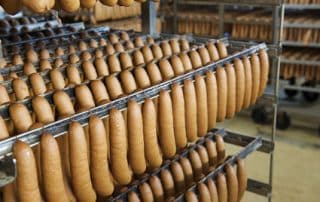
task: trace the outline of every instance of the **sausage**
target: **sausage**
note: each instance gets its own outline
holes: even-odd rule
[[[184,83],[184,92],[185,106],[186,126],[186,131],[188,142],[194,142],[197,138],[197,133],[198,135],[197,128],[197,105],[196,94],[194,85],[191,80],[185,80]]]
[[[268,82],[269,70],[270,69],[269,62],[269,58],[267,53],[266,50],[262,49],[260,50],[259,51],[259,56],[261,68],[260,71],[261,71],[260,74],[261,74],[260,77],[261,81],[260,82],[259,95],[258,95],[259,97],[262,96],[266,87]]]
[[[153,54],[154,58],[157,59],[157,60],[162,58],[163,56],[162,50],[158,44],[153,44],[151,47]]]
[[[203,183],[199,183],[197,187],[199,192],[199,197],[200,195],[199,199],[201,199],[198,201],[203,202],[210,202],[211,200],[210,192],[209,191],[207,186]]]
[[[203,65],[206,65],[210,63],[210,58],[209,53],[206,47],[201,47],[198,49],[199,55],[200,53],[201,60]]]
[[[110,134],[110,150],[111,168],[114,179],[121,185],[126,185],[131,182],[132,176],[132,171],[130,170],[127,158],[127,154],[128,148],[127,149],[126,127],[125,122],[121,113],[121,112],[115,109],[111,109],[109,118]]]
[[[182,51],[186,51],[190,49],[189,41],[185,39],[181,39],[179,40],[180,46]]]
[[[25,81],[19,78],[17,78],[12,81],[12,86],[14,93],[15,91],[15,96],[17,100],[22,100],[30,96],[29,91],[29,89]]]
[[[182,64],[183,63],[185,73],[186,72],[188,72],[192,70],[192,64],[190,59],[188,55],[184,52],[183,52],[179,54],[179,56],[181,60]]]
[[[77,200],[82,201],[96,201],[96,194],[93,188],[90,176],[89,167],[87,144],[84,130],[80,124],[76,122],[72,122],[69,126],[68,134],[69,142],[68,140],[69,146],[70,170],[71,171],[72,187]]]
[[[196,194],[195,193],[191,191],[187,191],[185,194],[185,201],[188,202],[198,202],[198,198]]]
[[[169,41],[162,41],[160,45],[164,56],[171,56],[173,54],[172,51],[172,50],[168,42]]]
[[[228,55],[227,49],[224,43],[225,42],[219,41],[217,42],[217,46],[220,58],[222,58],[222,59],[227,57]]]
[[[39,67],[40,71],[43,71],[52,69],[51,63],[47,60],[42,59],[41,61],[40,59]]]
[[[189,56],[190,56],[193,69],[196,69],[202,67],[203,64],[202,63],[201,58],[199,54],[196,50],[192,50],[189,52]]]
[[[58,144],[54,138],[51,134],[46,133],[42,134],[40,143],[41,153],[41,171],[43,180],[43,188],[46,201],[67,202],[68,200],[67,194],[64,186],[63,175],[61,165],[61,161]]]
[[[63,76],[61,72],[57,69],[54,69],[50,71],[50,76],[51,82],[53,86],[53,88],[57,90],[57,89],[60,90],[64,88],[65,88],[66,84]]]
[[[242,199],[247,188],[247,172],[245,168],[244,160],[242,159],[238,159],[237,162],[237,171],[238,187],[239,185],[238,192],[238,200],[240,200]]]
[[[76,113],[75,112],[73,105],[69,96],[63,91],[56,91],[53,95],[53,99],[58,115],[63,118],[63,117],[70,116]]]
[[[141,51],[137,50],[136,49],[133,53],[133,62],[135,66],[141,65],[145,63],[144,58],[144,57]]]
[[[217,121],[220,122],[224,121],[226,116],[227,103],[228,93],[228,86],[227,76],[226,72],[223,67],[217,67],[216,72],[217,83],[218,93],[218,106]]]
[[[34,201],[35,202],[40,202],[42,201],[39,187],[38,182],[37,171],[35,159],[32,150],[29,145],[19,140],[15,142],[13,149],[13,154],[16,159],[17,175],[16,184],[17,182],[17,189],[18,197],[19,201],[24,202]]]
[[[95,6],[96,2],[96,0],[80,0],[80,4],[82,8],[93,8]]]
[[[142,201],[145,202],[149,202],[154,201],[154,199],[153,195],[152,190],[148,183],[144,183],[140,185],[139,188],[140,193]]]
[[[106,139],[106,132],[103,123],[101,119],[95,116],[91,116],[89,119],[89,125],[90,149],[91,147],[90,156],[91,162],[90,167],[92,182],[94,188],[97,193],[102,196],[110,196],[114,190],[114,186],[111,177],[111,172],[110,174],[107,158],[108,154],[108,147]]]
[[[101,105],[110,102],[110,99],[107,90],[105,86],[101,80],[92,80],[90,84],[91,91],[93,95],[96,105]]]
[[[87,85],[80,85],[75,88],[75,92],[76,102],[78,106],[79,110],[80,111],[89,109],[95,107],[95,104],[93,96],[90,90]]]
[[[146,68],[147,68],[147,72],[148,74],[152,85],[155,85],[161,83],[163,79],[162,78],[161,73],[158,67],[155,63],[152,62],[148,64]]]
[[[217,157],[217,150],[214,142],[210,139],[206,139],[205,144],[207,151],[209,159],[210,166],[216,166],[218,162]]]
[[[179,161],[183,170],[185,181],[186,186],[189,186],[192,182],[193,184],[193,169],[191,164],[188,158],[182,157],[181,157]]]
[[[3,118],[2,117],[1,115],[0,117],[0,140],[1,140],[5,139],[9,137],[9,133],[5,122]]]
[[[179,43],[177,39],[175,37],[173,40],[172,38],[169,42],[170,45],[173,53],[174,54],[180,53],[181,50],[180,49]]]
[[[219,135],[216,135],[215,138],[216,142],[217,158],[218,163],[220,163],[224,160],[225,156],[225,147],[223,137]]]
[[[216,124],[217,116],[218,99],[217,90],[217,83],[216,78],[214,73],[210,71],[209,70],[206,74],[206,81],[207,97],[207,101],[208,107],[207,105],[208,111],[208,128],[209,130],[215,128]]]
[[[160,180],[157,176],[151,176],[149,180],[149,183],[152,190],[155,201],[156,202],[163,202],[164,200],[164,192],[163,187]]]
[[[125,70],[121,72],[120,75],[121,82],[123,89],[126,94],[130,94],[134,92],[136,89],[137,91],[137,86],[134,78],[131,72],[132,71],[126,70]]]
[[[54,115],[51,107],[49,103],[44,97],[40,96],[37,96],[32,99],[32,107],[36,115],[37,119],[37,121],[42,123],[45,124],[50,123],[55,121]]]
[[[10,98],[8,93],[5,87],[1,85],[0,86],[0,105],[10,102]]]
[[[169,93],[166,91],[162,91],[160,92],[159,101],[159,111],[158,115],[159,125],[159,137],[160,141],[161,149],[165,158],[173,158],[176,153],[176,147],[174,131],[173,119],[173,115],[172,102]]]
[[[219,173],[217,177],[216,183],[218,194],[218,198],[219,200],[217,201],[222,202],[227,202],[228,200],[228,191],[227,187],[226,178],[222,173]]]
[[[176,189],[177,192],[181,192],[184,191],[185,187],[185,181],[184,176],[183,169],[179,163],[177,162],[172,162],[171,167],[171,171],[174,181]]]
[[[210,193],[211,202],[218,202],[218,194],[216,186],[212,179],[209,178],[207,182],[208,189]]]
[[[98,0],[103,4],[109,6],[115,6],[117,4],[118,0]]]
[[[174,129],[175,139],[176,145],[178,150],[181,150],[186,147],[187,143],[186,127],[185,118],[185,104],[184,100],[182,87],[178,84],[174,83],[172,87],[172,93],[171,91],[173,109]]]
[[[252,82],[253,84],[252,75],[252,70],[250,61],[247,57],[243,57],[242,60],[244,66],[245,76],[245,93],[244,98],[243,109],[248,108],[250,105],[252,94]]]
[[[236,80],[235,71],[233,67],[229,64],[226,65],[227,80],[227,84],[228,88],[227,93],[227,105],[226,114],[226,118],[230,118],[234,117],[236,108]]]
[[[23,73],[26,75],[30,75],[37,72],[34,66],[31,62],[26,62],[23,66]]]
[[[197,108],[197,115],[198,137],[202,137],[207,134],[208,128],[208,110],[207,105],[208,107],[207,100],[207,92],[206,85],[205,81],[203,77],[199,75],[196,75],[195,78],[195,88],[196,92]]]
[[[136,195],[138,194],[133,191],[130,191],[128,195],[128,202],[140,202],[140,199],[138,195]]]
[[[170,60],[171,64],[172,64],[173,70],[175,75],[180,75],[184,74],[184,68],[183,64],[181,60],[177,55],[173,55]]]
[[[157,134],[156,127],[157,126],[156,119],[156,113],[154,105],[151,99],[146,99],[144,103],[142,108],[143,122],[143,131],[145,146],[144,144],[145,150],[145,157],[148,163],[149,167],[153,168],[157,168],[161,166],[162,162],[162,155],[159,147]]]
[[[171,65],[167,59],[163,59],[159,61],[159,69],[161,73],[162,77],[164,80],[168,80],[174,77],[175,75],[175,74]]]
[[[228,163],[225,167],[227,177],[227,181],[228,197],[228,202],[235,202],[239,201],[238,198],[238,182],[236,174],[234,168],[229,164]]]
[[[117,99],[118,98],[124,94],[120,83],[118,79],[114,75],[110,75],[105,78],[105,83],[110,96],[111,100]]]
[[[209,170],[209,156],[207,151],[205,147],[201,145],[198,145],[197,150],[198,153],[200,157],[202,164],[203,173],[205,173],[206,174]]]
[[[260,66],[260,61],[258,56],[256,55],[258,54],[253,54],[251,55],[251,59],[252,75],[252,82],[253,80],[252,87],[252,91],[251,104],[255,104],[257,100],[259,92],[260,86],[260,71],[261,73]]]
[[[236,76],[236,107],[235,111],[238,112],[239,112],[242,110],[244,102],[245,90],[245,75],[244,66],[241,60],[239,59],[235,59],[234,63],[234,67]]]
[[[119,36],[118,38],[117,34],[113,33],[110,33],[109,36],[108,36],[111,43],[114,44],[119,42]]]
[[[18,200],[16,194],[17,196],[16,191],[16,183],[14,182],[11,183],[3,187],[2,193],[3,195],[3,202],[17,202]]]
[[[102,58],[96,58],[94,62],[95,67],[98,75],[100,77],[109,75],[109,71],[108,66],[104,59]]]
[[[45,83],[42,77],[37,73],[32,73],[34,74],[31,74],[29,78],[30,82],[33,92],[34,95],[37,95],[45,93],[47,91]]]
[[[67,79],[68,77],[68,82],[69,84],[73,84],[77,85],[81,83],[81,77],[79,72],[77,68],[73,65],[69,65],[66,69]]]
[[[173,178],[169,170],[163,169],[165,170],[162,170],[160,174],[161,176],[161,180],[165,194],[166,198],[173,197],[175,194],[175,186]]]
[[[199,155],[195,150],[191,150],[189,153],[189,158],[191,162],[192,167],[194,175],[194,179],[197,180],[199,180],[202,174],[202,164],[201,159]]]
[[[144,146],[143,125],[143,121],[141,109],[137,102],[133,100],[130,100],[128,104],[127,115],[127,124],[129,129],[128,132],[129,154],[128,153],[129,158],[129,162],[132,169],[135,174],[140,175],[144,173],[146,169],[146,163]]]
[[[122,70],[130,68],[133,66],[133,63],[131,58],[127,52],[121,52],[119,55],[121,67],[122,67]]]
[[[208,42],[206,46],[210,57],[210,61],[218,61],[220,58],[218,51],[215,45],[211,42]]]
[[[9,114],[13,123],[14,126],[17,133],[22,133],[28,131],[29,127],[31,126],[33,122],[30,114],[27,108],[23,104],[19,103],[11,103],[9,107]]]
[[[63,10],[70,13],[74,12],[79,9],[80,5],[80,0],[59,0],[60,5]]]
[[[136,80],[136,82],[139,88],[144,89],[150,86],[151,84],[151,82],[147,73],[145,69],[140,66],[141,67],[136,67],[134,70],[134,76]]]
[[[123,6],[127,6],[128,7],[132,5],[134,1],[135,0],[118,0],[118,5]]]
[[[83,61],[82,66],[83,72],[85,76],[86,79],[91,80],[97,79],[98,77],[96,70],[93,64],[89,61]]]
[[[144,58],[144,60],[147,64],[148,63],[152,61],[154,57],[153,58],[153,54],[150,48],[148,47],[150,46],[145,46],[147,45],[143,46],[141,50],[143,54]]]

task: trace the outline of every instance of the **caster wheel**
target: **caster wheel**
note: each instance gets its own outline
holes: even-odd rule
[[[255,123],[259,124],[263,124],[267,123],[268,117],[267,119],[268,115],[268,114],[264,106],[261,106],[254,108],[251,113],[251,117]]]
[[[296,95],[297,97],[298,92],[297,90],[293,90],[288,89],[284,90],[284,91],[286,95],[289,99],[293,99]],[[289,79],[289,83],[290,85],[294,85],[296,84],[296,80],[295,77],[293,77]]]
[[[319,98],[319,94],[317,93],[310,92],[304,91],[302,91],[303,96],[306,101],[309,102],[314,102]],[[301,86],[310,87],[315,87],[315,83],[311,81],[307,81]]]
[[[277,116],[277,129],[281,130],[285,130],[289,128],[291,124],[291,119],[287,113],[285,112],[279,112]]]

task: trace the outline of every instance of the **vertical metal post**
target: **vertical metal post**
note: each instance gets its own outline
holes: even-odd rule
[[[275,143],[276,129],[277,120],[278,106],[279,84],[280,71],[281,61],[280,57],[282,52],[282,42],[283,28],[285,11],[285,7],[282,3],[281,6],[275,6],[273,9],[273,44],[277,45],[278,48],[277,55],[273,60],[272,79],[273,79],[272,84],[274,87],[274,101],[273,105],[274,111],[273,121],[272,132],[271,141]],[[269,184],[272,188],[273,182],[274,159],[274,153],[273,151],[270,155],[269,179]],[[272,193],[270,197],[269,195],[268,201],[271,202],[272,200]]]
[[[142,4],[142,10],[141,8],[142,14],[142,31],[143,33],[152,35],[157,33],[157,13],[156,2],[149,0]]]
[[[224,35],[224,26],[225,22],[223,21],[225,21],[224,16],[224,6],[225,8],[224,4],[220,3],[222,4],[219,4],[219,37],[223,37]]]
[[[178,30],[178,9],[177,5],[179,0],[174,0],[173,3],[173,30],[172,28],[173,34],[177,34]]]
[[[2,44],[2,40],[0,40],[0,58],[3,58],[4,57]]]

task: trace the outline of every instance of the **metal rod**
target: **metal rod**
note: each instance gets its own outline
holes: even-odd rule
[[[141,15],[142,21],[142,29],[143,33],[146,33],[152,35],[157,33],[157,13],[156,2],[152,1],[147,1],[143,3],[142,4],[142,17]]]
[[[225,18],[224,13],[225,5],[223,4],[219,4],[219,36],[222,37],[224,36],[224,22],[225,24],[224,19],[225,21],[224,16]]]

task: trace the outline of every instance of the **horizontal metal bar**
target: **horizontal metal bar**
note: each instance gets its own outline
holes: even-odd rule
[[[272,190],[272,186],[268,184],[258,181],[249,178],[247,183],[247,191],[260,195],[266,197],[271,197]]]
[[[314,93],[320,93],[320,85],[318,85],[314,87],[307,87],[303,86],[291,85],[285,84],[280,86],[284,89],[295,90],[307,92]]]
[[[286,64],[298,64],[302,65],[315,66],[320,66],[320,61],[305,60],[293,59],[288,59],[284,57],[281,57],[281,63]]]
[[[207,71],[213,71],[219,66],[223,66],[228,63],[233,61],[236,58],[238,58],[255,53],[261,49],[265,49],[267,48],[265,44],[259,44],[250,48],[236,53],[226,58],[222,59],[217,62],[213,63],[174,78],[143,90],[133,93],[125,97],[118,99],[106,104],[96,107],[84,112],[76,114],[72,116],[55,122],[44,126],[44,127],[32,130],[10,138],[0,141],[0,158],[8,154],[12,151],[12,147],[16,140],[21,140],[31,145],[39,144],[40,137],[43,132],[47,132],[51,133],[55,137],[59,136],[63,134],[68,130],[68,126],[71,122],[76,121],[82,124],[87,123],[90,116],[95,115],[99,117],[103,117],[107,116],[109,112],[112,108],[123,109],[127,108],[127,104],[132,98],[138,102],[143,102],[146,98],[150,98],[156,96],[163,90],[169,90],[174,83],[182,84],[185,80],[190,79],[194,80],[195,75],[205,75]]]
[[[320,24],[318,23],[310,23],[312,22],[304,23],[290,23],[286,22],[288,23],[284,23],[284,28],[300,28],[315,29],[320,29]]]
[[[320,8],[320,4],[285,4],[285,9],[290,10],[307,10],[305,9],[312,10],[319,10]]]
[[[282,1],[283,0],[267,0],[269,1],[261,0],[216,0],[206,1],[196,0],[198,1],[192,0],[178,0],[177,2],[178,4],[187,5],[208,5],[206,6],[221,4],[228,4],[239,5],[258,6],[265,7],[281,5]]]
[[[307,43],[292,41],[283,41],[283,46],[292,47],[303,47],[307,48],[305,47],[312,48],[320,48],[320,43]]]
[[[225,166],[228,164],[232,165],[232,166],[236,164],[237,159],[243,159],[247,157],[248,155],[252,153],[258,149],[262,146],[262,139],[261,137],[257,137],[247,145],[246,146],[245,148],[235,155],[231,156],[228,160],[223,163],[216,169],[212,172],[210,173],[199,181],[200,182],[206,183],[209,179],[215,179],[218,174],[220,173],[224,173]],[[181,202],[185,201],[185,193],[181,193],[175,200],[177,202]],[[191,191],[197,193],[197,184],[194,184],[193,186],[188,189],[188,191]],[[225,138],[229,137],[228,136],[228,135],[224,137]]]
[[[254,140],[255,138],[253,137],[242,135],[236,132],[230,131],[228,131],[228,136],[225,137],[225,142],[228,143],[235,145],[244,147]],[[262,139],[262,145],[258,150],[258,151],[266,153],[272,153],[274,150],[274,143],[270,141]]]

